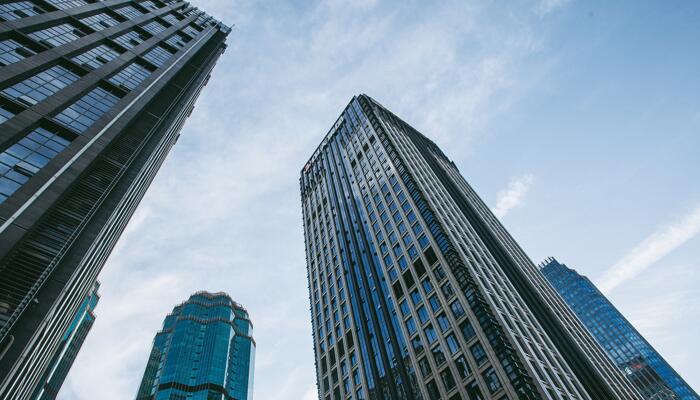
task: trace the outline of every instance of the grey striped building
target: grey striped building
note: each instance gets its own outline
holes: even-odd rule
[[[25,0],[0,3],[0,399],[24,400],[30,398],[60,346],[60,342],[135,209],[177,138],[216,62],[224,50],[229,28],[186,2],[150,0]]]
[[[431,141],[370,98],[362,94],[353,99],[302,170],[300,182],[319,398],[323,400],[340,399],[495,399],[556,399],[577,400],[640,399],[639,394],[616,368],[530,260],[461,175],[454,163]]]

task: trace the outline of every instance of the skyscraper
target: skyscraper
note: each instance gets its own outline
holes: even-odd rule
[[[596,400],[641,398],[635,388],[625,379],[512,238],[460,174],[455,166],[435,144],[366,95],[354,97],[301,171],[300,183],[319,399],[585,399]]]
[[[696,400],[700,399],[693,390],[596,287],[590,280],[553,258],[549,258],[539,266],[541,272],[580,319],[600,345],[623,372],[635,385],[647,400]]]
[[[247,312],[242,306],[236,303],[225,293],[197,292],[185,302],[175,307],[165,319],[162,330],[155,337],[152,350],[136,398],[138,400],[193,399],[252,400],[254,368],[255,342],[252,336],[252,325]]]
[[[25,400],[34,392],[85,297],[91,290],[102,266],[178,135],[224,46],[229,28],[185,2],[152,0],[24,0],[0,3],[0,183],[0,399]]]
[[[96,283],[92,291],[81,305],[68,330],[63,337],[58,351],[55,355],[50,363],[45,375],[42,379],[43,384],[37,388],[36,393],[32,398],[38,400],[55,400],[75,359],[82,345],[95,320],[95,316],[93,312],[99,300],[98,288],[100,283]]]

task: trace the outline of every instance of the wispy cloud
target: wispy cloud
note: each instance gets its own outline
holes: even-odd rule
[[[652,234],[632,249],[604,273],[598,284],[599,289],[604,293],[608,293],[625,282],[637,276],[662,258],[676,249],[700,233],[700,203],[690,212],[678,220]]]
[[[499,219],[504,217],[513,209],[519,206],[522,202],[524,197],[530,189],[534,181],[534,177],[530,174],[526,174],[512,179],[511,180],[506,188],[500,191],[497,195],[496,205],[492,210],[493,212]]]

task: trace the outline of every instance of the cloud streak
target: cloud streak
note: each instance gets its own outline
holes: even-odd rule
[[[597,285],[602,292],[607,294],[617,287],[640,274],[655,263],[700,233],[700,203],[693,210],[680,219],[652,234],[632,249],[605,272]]]
[[[512,179],[511,180],[506,188],[500,191],[497,195],[496,205],[491,211],[500,219],[505,217],[511,210],[519,206],[522,202],[524,197],[530,189],[534,181],[534,177],[530,174],[526,174]]]

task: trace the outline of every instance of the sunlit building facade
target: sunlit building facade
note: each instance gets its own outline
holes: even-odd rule
[[[456,166],[432,142],[374,100],[362,94],[354,97],[301,171],[300,183],[318,391],[320,400],[349,399],[495,399],[586,399],[591,400],[640,399],[639,394],[607,357],[522,250],[460,174]]]
[[[696,393],[598,289],[588,278],[560,263],[555,258],[549,258],[539,266],[541,272],[576,314],[600,345],[647,400],[696,400],[700,399]]]
[[[28,400],[42,384],[42,377],[46,374],[85,298],[89,295],[105,261],[178,136],[216,62],[224,50],[229,28],[186,2],[173,0],[19,0],[0,3],[0,400]]]
[[[197,292],[185,302],[175,307],[172,312],[165,318],[162,330],[157,333],[136,398],[138,400],[177,400],[181,399],[204,400],[252,400],[254,370],[255,342],[252,336],[253,326],[245,309],[224,293]]]

